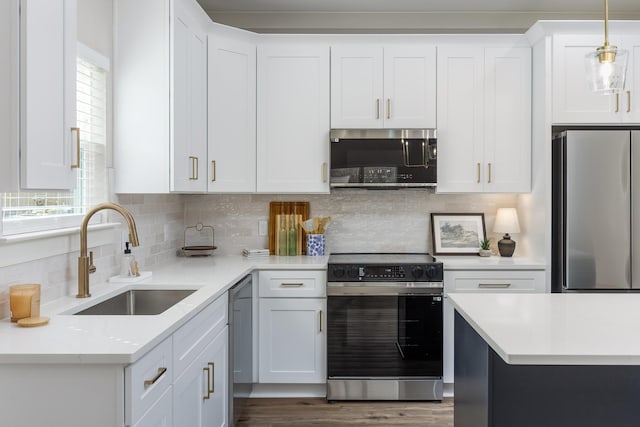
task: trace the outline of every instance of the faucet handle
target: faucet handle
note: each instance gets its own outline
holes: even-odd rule
[[[90,251],[89,254],[89,274],[97,272],[96,271],[96,267],[93,263],[93,251]]]

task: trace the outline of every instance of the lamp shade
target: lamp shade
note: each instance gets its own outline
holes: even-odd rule
[[[493,229],[494,233],[519,233],[520,231],[519,223],[517,214],[517,210],[514,208],[499,208],[497,211],[496,218]]]

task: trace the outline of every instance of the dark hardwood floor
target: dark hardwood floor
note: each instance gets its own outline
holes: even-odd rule
[[[433,427],[453,427],[453,398],[446,398],[441,402],[342,402],[327,403],[325,399],[319,398],[254,398],[248,400],[246,415],[242,417],[236,425],[240,427],[251,426],[272,427],[281,426],[324,426],[328,427],[337,426],[410,426]]]

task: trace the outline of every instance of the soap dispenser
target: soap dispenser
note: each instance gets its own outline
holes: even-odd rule
[[[135,260],[134,257],[131,253],[131,249],[129,248],[130,242],[126,242],[125,245],[124,255],[122,256],[120,272],[120,277],[131,277],[135,276],[135,272],[133,268]]]

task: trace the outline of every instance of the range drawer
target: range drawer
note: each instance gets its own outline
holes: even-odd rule
[[[134,425],[142,415],[146,413],[151,406],[162,397],[171,385],[173,369],[172,362],[172,340],[170,336],[136,362],[125,368],[125,425]]]
[[[259,294],[260,297],[286,297],[326,297],[326,271],[322,270],[293,270],[280,271],[270,270],[268,271],[260,271],[258,276]]]
[[[505,270],[501,271],[461,271],[445,272],[445,280],[444,284],[447,292],[544,292],[545,288],[545,275],[543,270]]]
[[[187,367],[191,364],[207,345],[228,323],[228,298],[227,293],[224,293],[173,334],[174,375],[173,376],[174,380],[178,378]]]

